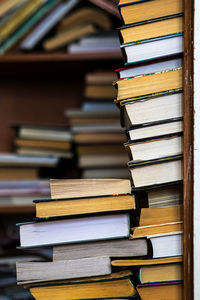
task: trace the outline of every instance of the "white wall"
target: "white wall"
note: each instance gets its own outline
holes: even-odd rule
[[[195,17],[194,40],[194,112],[195,110],[194,119],[194,126],[195,124],[194,133],[194,300],[200,300],[200,282],[199,284],[200,276],[200,0],[194,0],[195,4],[195,14],[194,19]]]

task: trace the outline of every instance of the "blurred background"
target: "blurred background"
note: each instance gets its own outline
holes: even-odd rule
[[[122,145],[125,140],[125,134],[120,125],[120,118],[118,109],[113,102],[117,93],[112,83],[116,78],[114,70],[123,62],[116,28],[120,26],[120,16],[116,5],[118,1],[110,0],[64,0],[0,0],[0,300],[17,299],[32,299],[27,291],[16,286],[15,267],[16,260],[41,260],[50,257],[51,253],[48,249],[31,251],[17,250],[19,233],[16,223],[31,220],[34,215],[34,207],[31,200],[50,198],[49,178],[128,178],[128,171],[126,167],[128,156]]]

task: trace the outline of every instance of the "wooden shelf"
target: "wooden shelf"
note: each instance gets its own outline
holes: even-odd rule
[[[122,55],[120,51],[113,52],[109,51],[111,52],[85,53],[70,54],[68,53],[54,53],[48,54],[44,53],[24,54],[16,54],[4,55],[0,56],[0,63],[5,63],[20,62],[18,63],[27,62],[44,62],[75,61],[80,61],[89,60],[87,61],[96,60],[111,60],[122,59]]]
[[[27,214],[31,213],[29,214],[35,213],[35,206],[33,205],[19,205],[12,204],[8,205],[0,205],[0,214]]]

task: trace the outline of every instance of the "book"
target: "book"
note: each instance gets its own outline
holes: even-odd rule
[[[29,289],[34,298],[38,300],[55,299],[61,300],[64,296],[65,299],[102,299],[111,298],[113,299],[121,297],[122,299],[136,296],[136,291],[130,278],[132,274],[130,271],[121,272],[113,273],[111,275],[96,277],[90,279],[86,278],[85,281],[80,279],[73,282],[74,281],[63,283],[61,282],[60,284],[55,282],[44,285],[41,284],[37,286],[30,286]]]
[[[15,12],[11,19],[8,19],[0,28],[0,42],[2,42],[7,38],[20,26],[36,11],[43,5],[43,1],[41,0],[33,0],[26,3],[20,8],[20,9]]]
[[[121,238],[129,237],[129,214],[117,214],[113,215],[94,216],[85,218],[65,219],[53,220],[49,221],[28,223],[22,224],[18,224],[20,231],[20,245],[22,248],[27,247],[36,247],[40,246],[82,242],[108,239]]]
[[[24,39],[20,45],[20,49],[23,50],[32,50],[51,29],[69,12],[79,1],[80,0],[71,0],[65,3],[62,3],[54,10],[40,22],[30,34]]]
[[[134,140],[129,140],[124,146],[128,149],[131,154],[132,160],[135,161],[150,160],[158,158],[158,157],[171,156],[181,155],[183,152],[182,146],[183,142],[182,137],[182,133],[173,134],[175,133],[171,134],[163,135],[158,136],[145,138]]]
[[[84,155],[80,155],[78,159],[78,165],[80,168],[84,168],[103,167],[121,167],[126,166],[126,165],[129,160],[128,154],[126,152],[119,154],[120,153],[104,154],[96,154]]]
[[[97,133],[99,134],[93,133],[78,133],[74,135],[74,141],[79,144],[94,144],[92,145],[99,144],[115,144],[124,143],[125,141],[125,134],[123,133],[111,133],[107,132],[105,133]]]
[[[138,293],[143,300],[147,300],[150,298],[148,297],[153,297],[155,299],[160,299],[160,300],[165,298],[167,300],[179,300],[183,299],[183,287],[181,283],[179,282],[171,282],[173,283],[157,284],[148,285],[146,284],[137,286],[137,289]]]
[[[181,203],[183,197],[182,192],[182,186],[180,185],[171,185],[169,186],[163,187],[150,190],[147,191],[148,203],[149,207],[159,207],[176,205]]]
[[[132,141],[152,139],[158,137],[167,136],[173,136],[177,135],[181,136],[181,135],[183,131],[183,122],[181,117],[177,118],[174,118],[166,120],[154,121],[136,125],[131,125],[131,126],[127,132],[128,138]],[[126,126],[129,127],[128,123]]]
[[[154,0],[153,2],[145,1],[140,2],[136,1],[129,0],[127,1],[120,1],[119,4],[119,9],[124,23],[127,24],[133,23],[144,22],[148,20],[156,20],[161,18],[165,16],[174,16],[178,14],[183,13],[183,5],[182,1],[178,0],[166,0],[164,4],[162,0]]]
[[[110,31],[112,27],[110,18],[109,18],[107,14],[95,8],[89,7],[82,7],[73,12],[68,16],[63,18],[59,23],[57,31],[60,32],[67,30],[75,26],[87,23],[92,24],[94,24],[101,29],[106,31]]]
[[[152,73],[156,73],[162,71],[172,69],[176,69],[182,67],[183,63],[182,58],[177,57],[179,58],[164,58],[159,60],[153,61],[149,61],[145,63],[135,64],[131,64],[128,66],[121,68],[115,70],[119,79],[141,75]]]
[[[22,1],[23,0],[8,0],[6,1],[0,2],[0,17],[2,17],[10,10],[14,8],[19,5]]]
[[[152,237],[155,236],[162,236],[173,233],[182,233],[183,231],[183,225],[181,221],[176,221],[178,222],[167,223],[165,224],[141,226],[134,228],[132,228],[133,232],[133,238],[142,238],[150,236]]]
[[[55,167],[57,164],[59,160],[57,157],[44,157],[26,156],[18,155],[16,154],[4,153],[0,155],[0,166],[3,167],[19,167],[17,166],[24,167]]]
[[[173,256],[169,257],[160,258],[152,259],[130,259],[116,260],[112,260],[111,263],[112,266],[120,267],[133,267],[144,266],[159,265],[172,264],[176,263],[180,263],[183,261],[183,257],[181,256]]]
[[[168,235],[154,236],[148,236],[149,241],[150,240],[152,247],[153,253],[152,257],[154,258],[158,258],[174,256],[179,256],[183,254],[182,243],[182,233],[179,233],[175,232]],[[169,246],[170,244],[170,248]]]
[[[87,85],[85,88],[85,92],[84,94],[86,98],[95,99],[106,99],[115,98],[116,96],[116,90],[111,86],[113,85],[103,85],[105,86],[99,85]]]
[[[107,256],[112,257],[119,258],[139,256],[146,256],[148,253],[147,241],[144,239],[135,240],[123,239],[115,239],[117,240],[101,241],[87,243],[58,246],[53,247],[53,261],[57,261],[57,260],[61,261],[71,259],[77,259],[89,257]]]
[[[16,168],[13,167],[9,168],[0,168],[0,180],[6,181],[9,180],[34,180],[38,179],[38,172],[37,168]]]
[[[124,195],[122,196],[96,197],[86,198],[65,199],[55,200],[46,199],[44,200],[35,200],[34,202],[36,205],[36,218],[46,218],[58,216],[66,216],[86,214],[115,211],[130,210],[135,209],[135,199],[134,195]]]
[[[66,197],[69,198],[73,198],[82,197],[90,197],[101,196],[114,195],[127,194],[131,194],[131,185],[129,180],[111,179],[92,179],[88,180],[84,179],[75,179],[67,180],[63,179],[59,180],[53,179],[50,180],[51,194],[51,199],[57,199],[61,198],[62,199]]]
[[[46,149],[57,150],[64,150],[66,151],[70,149],[71,147],[71,143],[68,141],[51,140],[33,139],[20,138],[16,138],[14,141],[15,146],[19,147],[32,148]]]
[[[61,127],[41,126],[37,125],[37,126],[32,125],[28,125],[22,124],[23,125],[19,125],[15,126],[17,132],[18,138],[22,139],[35,140],[41,140],[40,148],[42,143],[49,143],[47,142],[48,140],[50,144],[52,141],[63,142],[67,142],[71,141],[72,137],[71,132],[65,128]]]
[[[141,161],[137,162],[131,161],[128,164],[131,174],[133,180],[134,188],[149,187],[167,183],[179,181],[183,179],[182,168],[182,156],[181,155],[177,156],[165,157],[152,160]]]
[[[138,76],[132,77],[125,79],[121,79],[114,82],[114,85],[118,88],[117,102],[125,99],[133,99],[131,100],[137,99],[142,96],[142,97],[152,95],[156,95],[163,92],[169,91],[169,90],[173,91],[182,90],[182,68],[178,69],[170,70],[151,74],[147,74],[143,76]]]
[[[111,274],[111,269],[110,258],[106,257],[90,257],[88,258],[84,258],[80,259],[59,261],[47,262],[17,262],[16,264],[17,276],[17,280],[18,284],[24,284],[59,280],[68,279],[88,277],[104,275]]]
[[[103,0],[89,0],[90,2],[94,4],[111,14],[119,18],[120,18],[120,16],[119,12],[117,8],[117,2],[112,0],[108,2],[109,1]]]
[[[50,149],[46,149],[26,147],[20,147],[16,149],[16,153],[20,155],[41,156],[40,157],[50,156],[67,159],[71,159],[73,157],[73,153],[69,151],[62,150]]]
[[[88,124],[74,125],[71,126],[71,129],[73,133],[81,133],[94,132],[98,133],[99,131],[100,133],[107,132],[111,132],[109,133],[116,132],[122,132],[123,130],[120,125],[118,119],[118,122],[114,123],[113,121],[110,125],[110,122],[108,123],[105,122],[105,119],[104,122]]]
[[[133,43],[132,42],[138,43],[144,40],[150,40],[163,36],[170,36],[175,35],[181,33],[183,33],[183,16],[181,15],[175,18],[164,18],[155,22],[142,23],[141,25],[133,26],[130,25],[126,26],[122,26],[119,30],[120,36],[123,44]]]
[[[85,79],[85,83],[91,85],[107,85],[105,84],[109,85],[116,79],[116,75],[115,72],[108,70],[97,70],[99,71],[95,71],[87,73],[86,72]]]
[[[165,58],[176,55],[181,55],[183,52],[183,44],[184,40],[182,34],[178,34],[170,37],[162,37],[152,40],[145,40],[140,43],[132,43],[126,44],[121,46],[122,53],[125,61],[125,66],[130,65],[134,63],[139,63],[146,62],[154,60],[158,60],[162,58]]]
[[[178,132],[182,131],[183,121],[182,123],[183,112],[182,93],[168,93],[161,96],[155,97],[149,97],[139,100],[131,101],[125,100],[120,103],[121,112],[122,118],[121,117],[122,126],[128,129],[130,128],[129,135],[132,139],[148,137],[152,135],[150,131],[165,134],[174,132]],[[133,132],[130,127],[134,128]],[[159,111],[155,108],[159,107]],[[140,134],[135,134],[138,132]]]
[[[122,167],[120,168],[91,168],[93,169],[89,168],[90,169],[85,168],[82,172],[82,178],[84,179],[101,178],[116,178],[124,179],[128,179],[130,175],[128,170],[127,167],[122,168]]]
[[[48,39],[43,42],[43,47],[45,51],[51,51],[62,48],[63,47],[80,38],[86,35],[89,35],[96,32],[96,29],[94,25],[93,24],[89,24],[85,23],[87,24],[83,24],[75,26],[67,30],[63,31],[52,37]]]

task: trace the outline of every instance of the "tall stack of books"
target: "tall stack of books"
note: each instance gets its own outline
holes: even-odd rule
[[[79,0],[67,0],[63,1],[59,0],[2,0],[0,3],[0,54],[28,51],[37,51],[50,52],[55,51],[84,52],[119,51],[117,35],[112,32],[113,22],[119,15],[116,4],[112,1],[93,1],[85,3]]]
[[[128,152],[124,151],[122,144],[125,142],[125,135],[120,125],[119,118],[119,112],[113,102],[113,99],[116,95],[116,91],[111,84],[116,77],[115,73],[110,71],[105,70],[103,71],[96,71],[86,74],[85,83],[86,83],[84,95],[85,101],[80,109],[67,110],[66,115],[69,119],[78,158],[78,166],[82,171],[82,178],[128,178],[129,175],[126,166],[129,159],[128,156]]]
[[[133,191],[141,194],[142,200],[138,202],[141,210],[139,226],[132,228],[133,232],[132,238],[136,240],[146,238],[151,242],[150,260],[128,260],[112,262],[113,266],[139,267],[139,282],[137,289],[141,299],[182,299],[182,273],[181,269],[182,253],[182,222],[181,205],[182,197],[181,193],[182,171],[182,136],[183,132],[182,93],[183,86],[182,79],[182,62],[181,55],[183,51],[183,4],[181,0],[166,0],[140,1],[120,0],[119,8],[124,24],[119,30],[121,41],[121,47],[125,61],[125,67],[117,70],[118,78],[114,83],[118,91],[116,102],[121,110],[122,126],[126,128],[128,140],[125,146],[129,151],[131,159],[128,164],[133,183]]]
[[[21,248],[40,247],[49,246],[53,247],[53,261],[43,262],[17,262],[17,276],[18,284],[23,285],[30,290],[35,299],[80,299],[127,298],[135,296],[137,293],[131,279],[133,273],[128,269],[118,272],[111,270],[111,257],[120,258],[144,256],[147,255],[147,243],[145,239],[135,240],[129,240],[131,224],[137,224],[137,219],[134,215],[135,205],[135,199],[131,192],[131,185],[129,180],[109,179],[78,179],[76,180],[51,180],[51,199],[35,201],[36,207],[36,217],[35,221],[27,223],[19,224],[20,234],[20,244]]]

